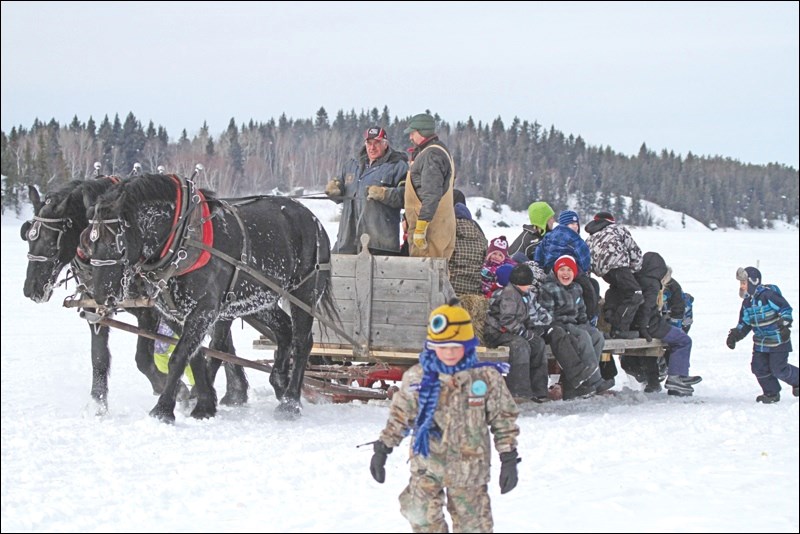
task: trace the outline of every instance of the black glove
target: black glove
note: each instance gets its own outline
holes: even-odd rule
[[[735,346],[738,341],[742,339],[741,332],[736,328],[730,329],[727,337],[726,344],[731,350],[735,349]]]
[[[550,345],[552,340],[552,336],[554,329],[554,327],[550,326],[545,326],[543,332],[541,336],[545,342],[546,344]]]
[[[387,455],[391,453],[393,449],[387,446],[381,441],[377,439],[373,447],[374,453],[371,459],[370,466],[370,471],[372,476],[377,482],[382,483],[385,481],[385,469],[384,467],[387,459]]]
[[[780,338],[782,343],[789,341],[791,333],[791,322],[783,321],[779,330]]]
[[[653,339],[651,335],[647,326],[641,326],[639,329],[639,333],[640,337],[646,339],[647,343],[652,342]]]
[[[515,488],[518,482],[518,477],[517,464],[521,461],[516,450],[511,450],[511,451],[499,454],[502,463],[500,472],[499,483],[501,490],[501,495],[509,492]]]

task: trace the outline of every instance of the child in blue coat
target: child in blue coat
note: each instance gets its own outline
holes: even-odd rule
[[[797,367],[788,363],[788,355],[792,350],[790,338],[792,319],[792,308],[783,297],[778,287],[771,284],[762,284],[762,275],[758,269],[752,266],[738,269],[736,275],[740,285],[740,296],[744,299],[740,309],[738,325],[730,330],[726,342],[729,349],[734,349],[737,342],[745,338],[753,330],[753,350],[751,364],[751,371],[756,377],[764,393],[757,396],[755,401],[766,404],[779,402],[781,386],[779,380],[792,385],[794,397],[798,396],[800,379]]]

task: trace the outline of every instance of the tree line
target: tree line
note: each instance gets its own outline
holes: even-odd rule
[[[439,136],[451,150],[456,164],[457,186],[467,194],[486,197],[520,211],[536,200],[546,200],[556,209],[571,208],[587,216],[597,211],[610,211],[630,225],[647,226],[655,221],[641,201],[646,200],[692,217],[708,225],[765,228],[773,218],[798,225],[798,170],[782,164],[754,165],[719,156],[677,155],[672,151],[653,152],[644,143],[636,156],[619,155],[610,146],[588,146],[582,138],[515,117],[507,126],[500,117],[488,124],[471,119],[450,124],[434,113]],[[82,123],[76,115],[68,125],[35,120],[30,128],[14,127],[9,133],[1,132],[2,209],[19,210],[27,184],[35,184],[42,192],[75,179],[85,179],[95,174],[95,162],[100,162],[100,174],[127,176],[139,162],[144,172],[154,172],[162,164],[167,171],[190,177],[199,162],[204,168],[196,178],[200,186],[216,191],[220,197],[233,197],[303,188],[319,191],[363,145],[363,131],[373,124],[386,128],[393,147],[401,151],[411,145],[403,131],[411,117],[391,117],[388,108],[357,111],[338,111],[332,121],[324,107],[313,118],[293,119],[285,115],[262,122],[237,123],[232,117],[226,130],[214,138],[205,122],[196,135],[189,137],[185,128],[173,142],[165,128],[150,121],[145,128],[132,112],[123,120],[106,116],[98,125],[92,117]]]

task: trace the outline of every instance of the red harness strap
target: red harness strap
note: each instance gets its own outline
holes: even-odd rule
[[[198,190],[201,200],[200,204],[202,220],[206,221],[202,224],[202,243],[209,247],[213,247],[213,225],[210,219],[210,210],[203,194]],[[187,270],[183,274],[187,273],[200,268],[206,265],[210,259],[211,253],[207,251],[203,250],[200,255],[197,261]]]
[[[198,189],[196,193],[200,198],[199,202],[200,206],[199,219],[204,221],[201,228],[201,236],[200,241],[209,247],[213,247],[213,224],[210,218],[210,209],[202,192]],[[175,214],[173,220],[173,227],[177,226],[178,221],[182,214],[180,209],[183,205],[183,188],[180,180],[176,175],[171,175],[177,190]],[[197,260],[188,268],[179,272],[182,275],[205,266],[209,261],[211,256],[210,252],[204,250],[200,254]],[[167,254],[175,238],[174,232],[169,238],[161,254],[162,259]],[[191,216],[196,217],[199,213],[195,211]]]

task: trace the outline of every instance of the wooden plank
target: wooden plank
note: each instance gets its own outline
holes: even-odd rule
[[[427,303],[416,302],[378,301],[372,300],[372,325],[387,324],[421,326],[425,323],[430,312]],[[351,300],[337,302],[340,320],[344,323],[354,323],[357,309],[356,301]]]
[[[429,272],[446,269],[446,262],[441,258],[427,258],[392,256],[375,256],[375,278],[380,279],[393,279],[416,280],[427,281],[430,277]]]
[[[368,350],[371,336],[372,314],[372,298],[374,290],[373,285],[373,256],[368,252],[367,243],[363,243],[363,252],[358,255],[356,261],[356,274],[355,295],[356,306],[354,316],[353,334],[355,338],[361,345],[364,349]]]
[[[373,300],[403,300],[411,302],[429,302],[431,290],[430,280],[396,279],[389,279],[373,278]],[[357,291],[357,287],[361,282],[354,278],[333,280],[333,293],[335,301],[353,299]]]
[[[371,330],[370,345],[390,346],[401,350],[416,349],[426,339],[427,331],[426,325],[401,325],[372,323]],[[314,340],[325,343],[348,343],[329,328],[323,332],[315,321],[313,332]],[[354,331],[356,325],[350,321],[341,325],[342,329],[347,332]]]

